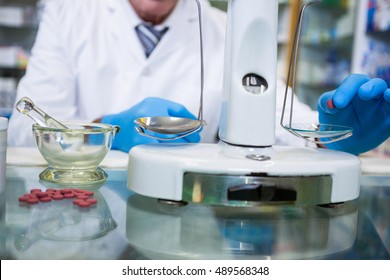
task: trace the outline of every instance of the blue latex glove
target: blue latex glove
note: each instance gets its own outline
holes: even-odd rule
[[[181,117],[185,118],[196,119],[196,117],[186,109],[183,105],[160,98],[149,97],[129,109],[118,114],[108,115],[103,117],[101,122],[103,123],[120,126],[121,129],[114,139],[112,148],[126,152],[136,145],[152,143],[158,143],[163,141],[140,135],[135,129],[134,120],[144,117],[164,116]],[[200,141],[200,136],[198,131],[185,137],[169,142],[188,142],[195,143]]]
[[[390,136],[390,89],[387,88],[386,82],[381,79],[377,78],[370,79],[368,76],[360,74],[352,74],[346,78],[336,90],[322,94],[318,102],[319,122],[325,124],[335,124],[353,127],[353,135],[349,138],[332,143],[326,144],[325,146],[332,149],[344,151],[357,155],[370,150],[378,146]]]

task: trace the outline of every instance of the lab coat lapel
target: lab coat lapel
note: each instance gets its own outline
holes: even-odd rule
[[[186,0],[181,0],[171,15],[163,25],[168,26],[169,30],[159,43],[151,55],[148,60],[149,63],[164,58],[189,41],[191,37],[200,35],[198,33],[192,34],[194,24],[197,24],[197,10],[195,2]]]
[[[197,27],[197,8],[194,1],[181,0],[171,15],[164,24],[170,28],[166,35],[164,36],[148,59],[146,59],[142,45],[141,45],[134,29],[134,27],[138,24],[139,20],[127,0],[107,0],[106,5],[110,15],[109,21],[111,25],[111,29],[113,36],[113,43],[124,50],[119,53],[129,53],[129,58],[135,62],[140,65],[146,65],[163,58],[169,55],[184,44],[189,41],[192,36],[198,36],[200,35],[192,31],[195,24]],[[123,58],[125,63],[130,61]]]
[[[133,63],[142,64],[146,63],[146,60],[143,49],[138,39],[134,28],[137,23],[137,19],[135,14],[132,10],[127,0],[106,0],[107,9],[109,10],[110,14],[109,22],[111,26],[111,31],[113,35],[113,43],[119,48],[123,49],[117,53],[129,54],[129,56],[124,57],[123,60],[124,64],[130,62],[125,58],[130,58]]]

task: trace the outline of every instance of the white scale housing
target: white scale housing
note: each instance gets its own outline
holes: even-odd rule
[[[277,46],[278,2],[267,0],[229,0],[225,60],[224,97],[219,135],[221,140],[218,144],[176,144],[172,143],[140,145],[133,148],[129,153],[128,188],[142,195],[172,201],[179,201],[230,206],[249,206],[275,204],[317,205],[338,203],[353,200],[359,197],[360,175],[360,160],[355,156],[346,153],[324,149],[275,146],[275,121]]]

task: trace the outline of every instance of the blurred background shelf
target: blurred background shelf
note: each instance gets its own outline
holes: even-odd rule
[[[354,57],[353,70],[359,72],[367,74],[373,77],[378,77],[384,79],[390,88],[390,1],[386,0],[360,0],[361,8],[359,12],[359,15],[362,19],[357,26],[357,30],[356,34],[358,43],[354,51]]]
[[[296,93],[299,99],[308,104],[315,110],[318,98],[323,92],[335,89],[350,73],[361,73],[384,79],[390,87],[390,1],[386,0],[324,0],[320,3],[309,7],[305,13],[299,53],[297,77],[297,88]],[[305,1],[292,1],[293,5],[301,6]]]
[[[30,54],[31,49],[35,40],[39,23],[40,14],[44,5],[44,1],[40,0],[0,0],[0,116],[4,116],[9,117],[15,100],[17,84],[25,72]]]
[[[312,109],[316,110],[318,97],[324,92],[334,89],[342,82],[342,80],[352,72],[353,51],[355,42],[355,26],[358,19],[357,14],[359,0],[323,0],[322,2],[308,7],[305,12],[303,21],[297,69],[297,76],[296,93],[299,99],[309,105]],[[294,4],[299,6],[308,1],[294,1]]]
[[[354,72],[367,74],[372,77],[378,77],[384,79],[387,83],[388,87],[390,87],[390,1],[386,0],[359,0],[359,6],[358,17],[361,19],[356,26],[356,42],[353,54],[353,63],[352,68]],[[380,146],[372,151],[371,152],[375,157],[380,156],[388,158],[390,157],[390,141],[389,139]]]

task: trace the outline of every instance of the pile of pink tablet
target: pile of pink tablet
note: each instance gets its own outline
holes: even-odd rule
[[[53,201],[54,200],[73,199],[73,204],[77,205],[80,207],[86,208],[97,203],[97,199],[93,198],[94,192],[89,190],[72,188],[60,189],[49,188],[44,191],[40,189],[31,189],[30,192],[20,196],[18,200],[21,202],[29,204],[36,204],[40,202],[44,203]]]

